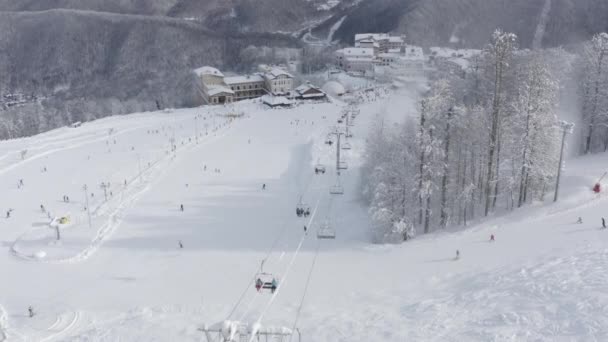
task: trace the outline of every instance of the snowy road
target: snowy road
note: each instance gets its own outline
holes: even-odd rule
[[[9,218],[0,218],[0,242],[6,253],[0,254],[0,341],[200,341],[202,323],[213,323],[229,318],[274,325],[292,326],[303,295],[307,291],[298,324],[305,340],[318,342],[355,341],[419,341],[608,340],[608,233],[597,226],[608,200],[590,195],[587,184],[608,164],[608,155],[569,161],[560,204],[536,205],[506,216],[478,223],[469,229],[442,232],[421,237],[402,246],[369,245],[369,218],[358,198],[360,165],[367,129],[376,116],[384,117],[389,125],[415,113],[415,94],[405,89],[384,100],[363,104],[353,128],[352,150],[343,152],[350,168],[344,173],[345,196],[331,199],[327,189],[333,182],[333,149],[323,142],[343,107],[337,104],[313,104],[285,110],[264,110],[255,103],[238,104],[246,117],[235,119],[220,116],[222,108],[180,110],[173,113],[150,113],[104,119],[75,128],[65,128],[27,139],[0,143],[0,210],[13,209]],[[277,276],[282,284],[275,296],[254,290],[251,278],[265,258],[264,270]],[[75,223],[62,232],[62,243],[56,243],[40,204],[55,216],[70,215]],[[330,220],[336,229],[338,239],[321,241],[312,274],[317,242],[313,232],[323,220]],[[299,201],[318,209],[310,222],[294,215]],[[83,184],[89,184],[89,209],[93,210],[92,228],[87,228]],[[24,256],[46,251],[46,258],[25,260],[10,251],[16,244]],[[106,204],[100,182],[111,183],[112,196]],[[312,168],[318,161],[328,166],[326,175],[315,175]],[[27,306],[34,306],[37,316],[27,318]],[[175,136],[177,152],[172,154],[170,141]],[[459,261],[452,259],[457,248],[463,253]],[[489,234],[496,234],[496,243],[488,243]],[[578,216],[585,218],[582,225],[573,224]],[[69,259],[70,263],[38,262]],[[23,161],[19,155],[25,147],[28,151]],[[101,231],[103,244],[95,242]]]

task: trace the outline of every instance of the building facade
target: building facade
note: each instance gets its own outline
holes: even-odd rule
[[[263,96],[266,92],[265,79],[260,75],[256,74],[254,75],[226,77],[225,76],[224,81],[229,88],[236,94],[234,100],[236,101],[255,98]]]
[[[262,72],[251,75],[225,77],[218,69],[207,66],[194,70],[200,81],[202,90],[201,93],[204,102],[208,104],[219,104],[248,99],[257,98],[267,94],[274,95],[286,95],[293,91],[294,85],[293,75],[278,67],[260,66]]]

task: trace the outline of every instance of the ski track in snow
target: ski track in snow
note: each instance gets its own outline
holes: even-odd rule
[[[542,48],[542,40],[544,36],[546,28],[547,22],[548,24],[550,9],[551,11],[552,0],[546,0],[540,14],[539,22],[536,28],[534,36],[532,45],[534,49],[538,49]]]

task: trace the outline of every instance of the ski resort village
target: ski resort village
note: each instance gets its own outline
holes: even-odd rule
[[[488,32],[485,45],[473,50],[454,37],[450,46],[425,47],[406,35],[394,33],[357,33],[348,45],[303,32],[304,50],[274,49],[272,62],[253,46],[247,53],[261,53],[239,68],[208,62],[190,65],[195,92],[192,107],[170,108],[166,96],[150,95],[152,107],[117,116],[110,105],[106,117],[86,120],[86,105],[63,126],[26,135],[14,130],[12,121],[1,119],[0,130],[8,132],[0,147],[0,341],[204,341],[208,342],[533,341],[608,341],[608,176],[608,33],[597,34],[576,48],[524,48],[519,36],[500,30]],[[52,127],[53,118],[31,119],[28,103],[43,103],[41,98],[16,92],[0,101],[6,112],[19,110],[22,127]]]

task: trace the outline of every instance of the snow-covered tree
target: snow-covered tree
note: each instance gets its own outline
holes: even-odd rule
[[[582,107],[583,118],[588,130],[585,138],[584,147],[584,153],[589,153],[593,148],[596,141],[599,137],[597,133],[599,131],[608,137],[608,33],[599,33],[594,36],[591,41],[585,43],[582,56],[583,69],[582,92]],[[605,151],[608,147],[608,138],[604,146]]]
[[[485,207],[484,211],[486,216],[489,214],[492,197],[492,187],[496,186],[496,183],[498,171],[493,169],[500,163],[495,160],[499,154],[497,152],[500,148],[500,133],[501,111],[503,108],[503,83],[505,78],[505,74],[510,66],[510,62],[513,52],[516,48],[517,38],[515,34],[498,30],[494,32],[491,44],[485,50],[485,55],[492,68],[493,74],[493,87],[491,111],[491,122],[490,137],[488,146],[487,175],[485,189]],[[494,198],[498,195],[496,187],[493,194]]]

